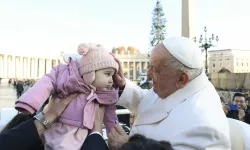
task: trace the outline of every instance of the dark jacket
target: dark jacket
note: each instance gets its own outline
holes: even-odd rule
[[[230,118],[234,119],[239,120],[238,114],[238,110],[230,110],[229,112],[228,110],[227,117]]]
[[[245,112],[245,122],[250,125],[250,107],[248,106]]]
[[[104,137],[102,137],[98,134],[93,134],[89,136],[88,136],[83,145],[81,149],[84,150],[109,150],[109,149],[106,143],[103,138]]]
[[[238,110],[230,110],[229,112],[228,110],[227,117],[230,118],[234,119],[239,120],[238,113],[239,113]],[[245,111],[245,115],[244,119],[245,123],[250,124],[250,107],[248,107]]]
[[[16,89],[18,92],[22,92],[23,90],[23,84],[19,83],[16,85]]]
[[[31,119],[9,130],[5,131],[0,134],[0,150],[39,150],[41,147],[42,143],[39,136],[35,125],[33,119]],[[108,150],[108,148],[104,140],[100,135],[96,134],[91,134],[93,135],[88,136],[83,145],[82,150]]]
[[[33,120],[29,120],[13,128],[3,132],[0,135],[0,149],[3,150],[38,150],[40,147],[42,143],[37,132],[37,130]]]

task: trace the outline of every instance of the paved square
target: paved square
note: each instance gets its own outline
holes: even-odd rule
[[[17,99],[16,95],[16,91],[14,87],[11,84],[9,87],[8,83],[1,83],[0,86],[0,109],[3,108],[13,108],[15,104],[15,102]]]

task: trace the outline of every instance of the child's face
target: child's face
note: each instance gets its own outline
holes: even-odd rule
[[[95,88],[96,87],[97,90],[107,90],[111,89],[111,88],[113,84],[113,80],[112,76],[114,75],[115,71],[115,69],[111,68],[104,68],[106,69],[98,70],[95,72],[95,79],[92,84]]]

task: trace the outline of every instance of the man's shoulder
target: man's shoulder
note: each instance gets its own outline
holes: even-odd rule
[[[212,110],[200,108],[197,108],[200,106],[198,105],[194,107],[190,106],[190,108],[184,111],[183,112],[179,111],[184,117],[182,121],[180,121],[179,127],[183,129],[185,129],[178,133],[180,137],[182,133],[184,137],[188,138],[188,135],[190,138],[194,137],[198,137],[206,139],[210,137],[211,138],[217,138],[221,140],[223,139],[221,138],[225,138],[225,140],[229,140],[229,127],[227,119],[223,113],[224,112],[217,109]],[[179,113],[176,111],[177,113],[173,113],[172,115],[176,114],[176,116],[182,116],[177,114]],[[181,124],[181,122],[185,122],[184,128]],[[217,114],[212,112],[217,112]],[[202,140],[201,138],[201,142],[203,142]]]
[[[192,147],[192,148],[197,149],[206,149],[209,147],[212,149],[229,149],[230,147],[230,139],[229,130],[227,129],[222,129],[220,130],[217,128],[216,127],[205,124],[198,124],[200,125],[192,126],[193,127],[186,129],[188,130],[181,130],[181,132],[176,133],[171,139],[170,141],[174,146],[176,149],[181,147],[184,149],[188,149]],[[186,143],[184,144],[179,144],[181,143]]]
[[[191,120],[196,123],[193,124],[206,124],[216,128],[221,128],[228,127],[228,125],[227,120],[222,108],[219,97],[220,96],[216,95],[218,93],[210,93],[210,97],[208,94],[205,88],[199,92],[188,98],[181,106],[180,110],[182,110],[183,115],[185,115],[191,122]]]
[[[244,140],[247,145],[249,145],[250,141],[249,142],[250,134],[250,125],[241,121],[229,118],[228,119],[228,120],[231,126],[235,126],[238,133],[239,131],[243,137]]]

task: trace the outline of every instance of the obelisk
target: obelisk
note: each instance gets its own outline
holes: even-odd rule
[[[182,36],[192,38],[196,36],[195,32],[196,30],[196,26],[195,28],[196,22],[196,6],[195,8],[196,4],[196,0],[182,0]]]

